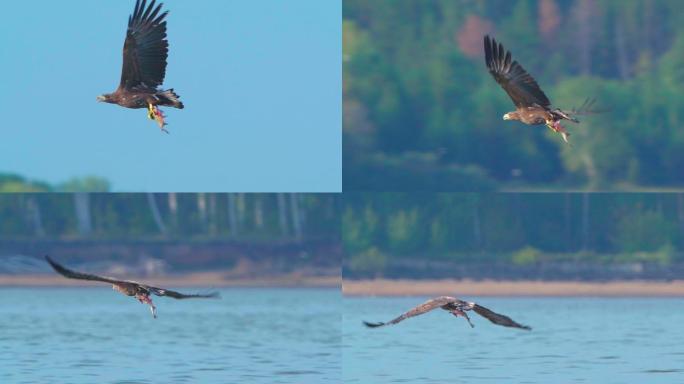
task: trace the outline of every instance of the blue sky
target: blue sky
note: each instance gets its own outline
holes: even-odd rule
[[[134,7],[135,0],[74,0],[66,1],[19,1],[3,3],[0,41],[0,173],[16,173],[31,179],[58,183],[74,177],[94,175],[109,179],[115,191],[334,192],[341,190],[341,76],[341,0],[164,0],[168,16],[169,62],[164,88],[175,88],[187,107],[182,111],[166,107],[169,135],[162,134],[154,122],[147,119],[145,110],[134,110],[95,101],[97,95],[115,91],[120,79],[123,43],[127,20]]]

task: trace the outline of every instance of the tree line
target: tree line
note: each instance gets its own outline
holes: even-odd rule
[[[78,178],[73,178],[61,183],[53,184],[38,180],[31,180],[16,174],[0,173],[0,193],[63,192],[107,192],[111,190],[111,184],[105,179],[94,176],[90,176]]]
[[[680,0],[491,0],[483,1],[461,0],[345,0],[343,12],[344,63],[344,180],[346,190],[478,190],[504,188],[567,187],[595,189],[624,189],[636,187],[680,186],[684,184],[684,51],[684,11]],[[585,98],[594,97],[603,113],[586,117],[580,125],[570,125],[573,146],[567,146],[548,129],[501,121],[501,116],[514,108],[509,98],[490,76],[483,63],[482,38],[487,33],[502,41],[520,63],[535,77],[555,105],[568,109],[579,106]]]
[[[345,195],[342,224],[342,239],[346,255],[345,259],[360,268],[382,268],[387,262],[404,259],[446,261],[456,261],[460,263],[503,263],[524,264],[563,261],[599,263],[650,262],[665,264],[684,261],[684,194],[582,194],[560,193],[538,194],[513,193],[507,194],[489,193],[485,194],[465,193],[440,194],[424,193],[350,193]]]
[[[27,238],[88,239],[154,238],[163,239],[226,239],[252,241],[302,241],[319,239],[334,240],[339,238],[340,224],[339,200],[337,196],[317,194],[220,194],[206,193],[184,194],[171,193],[119,194],[78,192],[69,194],[0,194],[0,238],[9,239]]]

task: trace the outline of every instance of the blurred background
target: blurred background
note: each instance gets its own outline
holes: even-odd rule
[[[684,65],[684,3],[677,0],[486,0],[380,0],[376,1],[346,0],[343,5],[344,73],[344,190],[569,190],[660,190],[684,186]],[[537,80],[555,106],[568,109],[579,106],[586,98],[597,98],[597,108],[608,109],[606,113],[585,117],[580,125],[569,124],[572,146],[565,145],[559,137],[547,129],[502,121],[503,114],[514,109],[511,100],[485,69],[482,38],[486,33],[495,36]]]
[[[673,280],[684,278],[684,194],[580,194],[558,193],[541,194],[517,193],[503,194],[355,193],[345,195],[342,237],[345,251],[344,264],[344,280],[381,278],[394,279],[470,279],[564,281]]]
[[[42,258],[46,253],[72,268],[112,274],[125,277],[179,277],[184,285],[194,281],[203,285],[227,285],[236,281],[254,285],[273,283],[293,285],[301,284],[338,285],[341,254],[339,238],[339,198],[334,195],[283,194],[111,194],[76,193],[72,194],[0,194],[0,270],[0,281],[10,285],[31,282],[64,283],[68,281],[55,274]]]
[[[175,194],[39,193],[35,194],[0,194],[0,328],[1,382],[140,383],[164,382],[183,383],[316,383],[336,381],[341,375],[340,348],[340,201],[337,195],[281,194]],[[52,270],[43,259],[45,253],[74,270],[140,281],[147,284],[188,293],[219,291],[220,300],[175,300],[154,297],[159,317],[153,320],[147,308],[131,298],[114,292],[108,284],[66,279]]]

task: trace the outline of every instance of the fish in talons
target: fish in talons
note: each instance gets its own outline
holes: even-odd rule
[[[165,116],[162,110],[156,106],[152,104],[148,104],[148,118],[157,122],[162,132],[169,134],[169,131],[164,127],[168,124],[165,121]]]
[[[560,121],[547,121],[546,124],[548,128],[555,132],[560,134],[565,142],[565,143],[570,144],[569,139],[570,134],[560,123]]]

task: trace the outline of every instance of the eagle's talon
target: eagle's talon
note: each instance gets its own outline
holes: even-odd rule
[[[148,116],[151,120],[155,120],[158,124],[161,130],[165,132],[167,131],[163,127],[167,125],[165,122],[165,116],[161,110],[156,106],[151,104],[148,104]]]

